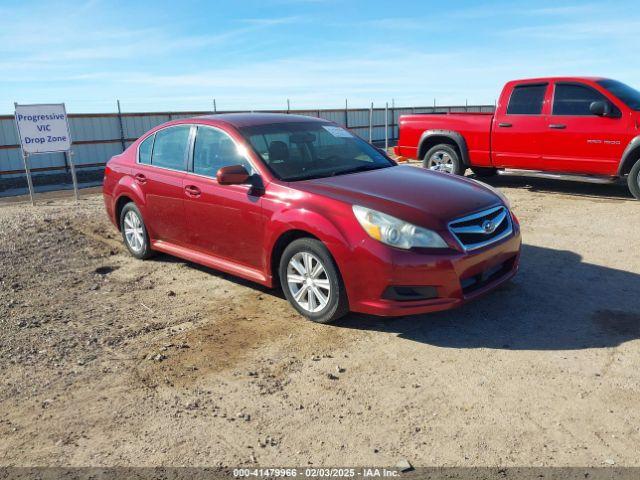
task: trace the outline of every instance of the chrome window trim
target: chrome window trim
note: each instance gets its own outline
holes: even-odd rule
[[[464,252],[475,250],[498,242],[512,235],[513,231],[513,225],[509,209],[504,205],[499,205],[482,211],[456,219],[448,223],[447,227],[450,233]],[[500,210],[504,210],[505,214],[506,214],[505,219],[508,223],[507,229],[499,235],[486,241],[468,245],[463,244],[457,235],[453,224],[470,221],[490,215]]]

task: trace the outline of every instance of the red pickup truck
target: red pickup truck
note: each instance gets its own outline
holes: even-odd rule
[[[626,177],[630,192],[640,200],[640,92],[616,80],[590,77],[555,77],[520,80],[508,82],[503,89],[494,113],[417,114],[401,116],[399,120],[399,141],[394,153],[403,157],[423,160],[425,168],[461,175],[469,168],[478,176],[489,176],[504,168],[563,174],[599,181],[614,181]]]

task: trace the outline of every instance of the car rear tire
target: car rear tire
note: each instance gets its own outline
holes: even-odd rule
[[[286,298],[298,312],[310,320],[320,323],[330,323],[342,317],[349,311],[347,295],[341,276],[330,253],[323,243],[315,239],[307,238],[302,238],[294,241],[287,246],[280,259],[279,272],[281,286]]]
[[[460,156],[455,148],[448,144],[438,144],[428,150],[423,159],[423,167],[429,170],[458,175],[463,175],[466,169],[463,167]]]
[[[471,167],[471,169],[475,176],[482,178],[485,178],[494,176],[498,173],[496,168],[486,167]]]
[[[629,174],[628,179],[628,187],[632,194],[636,199],[640,200],[640,158],[632,168]]]
[[[125,245],[129,251],[135,258],[142,259],[148,259],[155,253],[151,250],[149,236],[141,213],[136,205],[132,201],[123,207],[120,216],[120,227]]]

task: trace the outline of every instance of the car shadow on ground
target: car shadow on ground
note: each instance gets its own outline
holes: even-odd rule
[[[491,177],[478,177],[474,175],[468,176],[497,188],[505,187],[526,189],[533,192],[556,193],[572,196],[603,199],[635,201],[628,188],[625,181],[608,184],[601,184],[555,179],[540,178],[536,177],[519,175],[502,174]]]
[[[483,297],[452,311],[390,319],[356,314],[351,314],[335,323],[336,328],[360,329],[391,333],[413,341],[446,348],[480,348],[526,350],[562,350],[615,347],[627,341],[640,338],[640,274],[585,263],[577,253],[523,245],[520,272],[512,281]]]

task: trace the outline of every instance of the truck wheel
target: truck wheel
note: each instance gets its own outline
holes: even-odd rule
[[[470,167],[473,172],[475,176],[483,178],[495,176],[497,174],[497,170],[496,168],[486,167]]]
[[[459,155],[455,148],[447,144],[439,144],[428,150],[423,159],[423,167],[435,171],[458,175],[462,175],[465,169],[462,165]]]
[[[632,194],[636,199],[640,200],[640,158],[632,168],[629,174],[628,179],[628,187]]]

